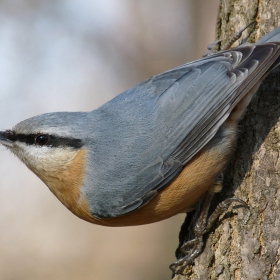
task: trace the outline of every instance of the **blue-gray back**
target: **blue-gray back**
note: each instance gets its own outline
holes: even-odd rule
[[[89,114],[92,130],[88,135],[88,143],[91,147],[88,174],[83,190],[90,201],[92,213],[100,217],[113,217],[125,214],[145,204],[161,189],[167,186],[180,172],[190,159],[210,141],[227,118],[236,104],[244,95],[265,73],[279,55],[279,45],[269,44],[256,47],[248,46],[225,52],[184,65],[156,76],[128,90]]]

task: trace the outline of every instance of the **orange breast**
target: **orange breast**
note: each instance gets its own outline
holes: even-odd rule
[[[235,123],[229,123],[223,126],[227,127],[229,132],[227,137],[227,141],[222,141],[217,145],[217,139],[211,140],[185,167],[179,175],[170,185],[166,187],[155,197],[144,206],[134,211],[119,217],[113,218],[100,219],[92,216],[89,209],[88,201],[81,191],[85,175],[86,151],[84,150],[79,151],[69,165],[65,168],[51,174],[37,175],[47,184],[50,189],[65,206],[77,216],[89,222],[105,226],[128,226],[146,224],[156,222],[186,211],[193,207],[198,200],[212,187],[217,175],[225,166],[231,153],[233,144],[235,140]]]
[[[37,174],[41,179],[49,188],[56,197],[72,212],[79,217],[85,220],[90,221],[92,218],[85,195],[81,191],[85,174],[86,155],[87,153],[85,149],[81,149],[83,150],[78,151],[76,155],[73,160],[66,165],[56,171],[48,172],[41,172]]]

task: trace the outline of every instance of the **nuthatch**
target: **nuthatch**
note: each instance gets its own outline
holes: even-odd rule
[[[89,222],[105,226],[125,226],[138,225],[156,222],[189,210],[208,192],[214,192],[215,180],[223,170],[231,157],[236,143],[238,121],[266,75],[280,63],[280,26],[253,45],[243,45],[231,50],[223,51],[176,68],[155,76],[124,92],[94,111],[88,112],[57,112],[36,116],[18,123],[13,129],[0,132],[0,142],[23,161],[49,188],[54,195],[71,211],[79,217]]]

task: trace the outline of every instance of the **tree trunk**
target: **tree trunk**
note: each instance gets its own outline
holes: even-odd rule
[[[232,205],[226,213],[222,215],[205,239],[206,241],[203,253],[195,260],[194,264],[185,270],[186,276],[177,275],[172,279],[226,279],[280,279],[280,208],[280,159],[279,155],[280,137],[280,68],[273,71],[265,80],[249,106],[239,126],[239,139],[236,151],[225,173],[224,187],[215,204],[229,197],[239,197],[249,204],[250,210]],[[279,0],[269,0],[265,1],[253,0],[221,0],[217,22],[217,38],[222,40],[222,45],[236,32],[256,19],[257,23],[248,41],[253,42],[280,25],[280,7]],[[244,31],[243,39],[249,32]]]

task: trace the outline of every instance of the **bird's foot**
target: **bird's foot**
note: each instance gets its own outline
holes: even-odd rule
[[[238,198],[229,198],[220,203],[216,208],[209,218],[207,218],[210,204],[212,199],[213,195],[212,193],[208,193],[204,200],[202,208],[196,223],[193,230],[195,238],[185,242],[180,248],[180,256],[177,261],[170,265],[170,269],[176,274],[182,274],[186,267],[194,262],[195,258],[201,254],[203,250],[204,244],[203,236],[209,231],[220,215],[226,211],[231,203],[234,202],[240,203],[244,208],[249,208],[246,202]]]
[[[256,22],[255,20],[247,25],[242,29],[237,32],[230,38],[228,42],[227,42],[222,46],[220,50],[222,51],[229,50],[236,41],[241,37],[243,32],[249,27],[254,24],[255,26]],[[212,55],[216,53],[215,48],[217,44],[221,42],[221,40],[216,40],[216,41],[209,45],[207,48],[209,51],[203,54],[202,57],[207,57]],[[240,45],[247,41],[252,31],[251,31],[249,35],[243,40],[242,41]],[[253,27],[252,30],[254,29]]]

